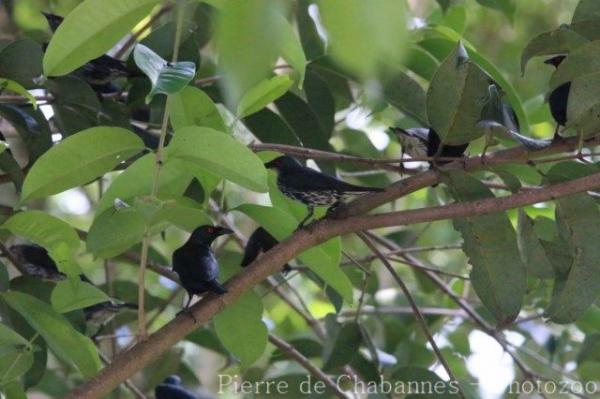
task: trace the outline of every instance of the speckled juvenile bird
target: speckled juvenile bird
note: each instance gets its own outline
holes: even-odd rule
[[[561,126],[565,126],[567,123],[567,107],[571,86],[571,82],[566,82],[555,89],[551,92],[548,98],[551,113],[557,124],[554,139],[558,138],[558,131]],[[557,68],[566,59],[566,55],[558,55],[544,61],[545,64],[551,65]]]
[[[265,163],[265,167],[277,170],[278,174],[277,180],[277,184],[282,193],[291,198],[305,204],[308,209],[308,214],[300,223],[298,228],[301,228],[314,213],[315,206],[336,206],[346,197],[352,195],[359,195],[371,192],[380,192],[384,189],[353,185],[342,181],[332,176],[327,175],[302,165],[295,159],[289,156],[281,156],[269,162]]]
[[[185,244],[173,252],[172,258],[173,270],[178,274],[181,284],[188,294],[188,300],[183,310],[187,310],[194,295],[200,295],[206,292],[212,292],[220,295],[228,292],[225,288],[221,286],[217,280],[219,273],[219,265],[210,246],[214,240],[221,235],[234,233],[233,231],[227,228],[219,226],[202,225],[194,230]]]
[[[402,157],[405,153],[414,158],[433,157],[437,155],[439,157],[462,157],[469,144],[457,145],[442,145],[441,151],[438,152],[441,144],[441,140],[433,128],[413,128],[405,129],[398,127],[392,127],[388,129],[391,133],[395,134],[402,148]],[[451,162],[447,161],[442,160],[435,162],[439,165]],[[431,165],[434,163],[430,161],[429,164]]]
[[[256,259],[260,254],[268,251],[279,243],[275,238],[262,227],[258,227],[250,236],[244,249],[244,253],[241,265],[242,267],[246,267]],[[292,270],[291,266],[288,263],[283,266],[282,272],[285,274]]]

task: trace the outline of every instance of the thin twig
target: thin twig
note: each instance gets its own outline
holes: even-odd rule
[[[333,391],[334,394],[339,398],[347,398],[347,396],[333,380],[317,367],[314,365],[303,355],[290,344],[278,337],[272,334],[269,334],[268,338],[271,343],[275,346],[283,353],[297,362],[314,377],[322,382]]]
[[[419,324],[438,359],[444,368],[451,381],[457,381],[457,380],[452,371],[444,356],[436,343],[424,317],[406,285],[390,263],[365,233],[358,232],[357,234],[361,239],[380,260],[394,279],[404,294],[410,305]],[[458,391],[459,396],[464,399],[464,395],[461,389]]]

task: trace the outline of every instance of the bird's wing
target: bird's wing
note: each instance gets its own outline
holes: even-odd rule
[[[354,192],[359,193],[373,191],[380,191],[377,189],[353,185],[342,181],[332,176],[326,175],[307,167],[303,167],[302,171],[297,172],[289,175],[286,180],[295,189],[301,191],[326,191],[349,192]]]

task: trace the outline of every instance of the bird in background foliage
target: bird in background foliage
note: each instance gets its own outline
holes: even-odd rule
[[[387,130],[396,136],[402,148],[402,154],[401,158],[403,158],[405,153],[412,158],[437,157],[445,158],[448,157],[463,157],[469,144],[457,145],[442,145],[439,137],[433,128],[420,128],[422,127],[404,129],[399,127],[392,127]],[[452,161],[444,160],[435,161],[435,163],[439,165],[445,164]],[[434,161],[428,161],[430,165],[434,166]]]
[[[124,62],[115,58],[105,54],[88,62],[76,70],[74,74],[89,83],[96,91],[103,92],[111,92],[119,89],[110,85],[110,82],[120,77],[129,77],[137,74],[129,70]],[[56,31],[63,21],[63,17],[50,13],[42,12],[47,21],[52,32]]]
[[[241,265],[242,267],[246,267],[251,263],[261,254],[270,250],[279,243],[277,240],[262,227],[258,227],[250,236],[244,249],[244,253]],[[285,274],[293,270],[289,264],[284,264],[282,271]]]
[[[202,225],[194,230],[185,244],[174,251],[172,258],[173,270],[178,274],[181,284],[188,294],[188,300],[184,308],[184,311],[188,309],[194,295],[200,295],[206,292],[212,292],[216,294],[221,295],[227,292],[225,288],[221,286],[217,280],[219,275],[219,265],[215,256],[211,249],[211,245],[216,238],[222,235],[234,233],[233,231],[227,228],[219,226]]]
[[[264,164],[266,168],[274,169],[278,172],[277,184],[280,191],[285,195],[306,205],[308,209],[308,214],[297,227],[300,228],[313,216],[315,207],[320,206],[330,206],[337,207],[346,196],[359,195],[371,192],[380,192],[384,189],[353,185],[342,181],[332,176],[327,175],[312,169],[304,166],[295,159],[289,156],[282,156]]]
[[[59,271],[57,265],[49,255],[47,249],[35,244],[18,244],[10,247],[9,250],[15,259],[23,268],[26,274],[30,276],[56,282],[61,281],[67,278],[65,274]],[[138,306],[135,304],[124,302],[105,301],[83,308],[86,321],[98,326],[106,325],[120,311],[128,309],[137,310]],[[82,281],[89,284],[94,285],[92,281],[83,274],[78,275]]]
[[[171,375],[165,379],[163,383],[160,384],[155,387],[155,399],[204,399],[212,396],[202,395],[202,397],[188,389],[182,384],[181,378],[177,375]]]
[[[548,98],[551,113],[557,124],[554,136],[554,140],[560,138],[559,133],[560,126],[566,126],[567,122],[567,108],[570,90],[571,88],[571,82],[566,82],[555,89],[551,92]],[[545,64],[554,66],[556,69],[566,59],[566,55],[558,55],[544,61]]]

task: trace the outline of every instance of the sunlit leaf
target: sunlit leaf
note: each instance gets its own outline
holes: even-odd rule
[[[167,104],[170,114],[170,120],[174,129],[177,130],[186,126],[194,126],[207,127],[227,133],[227,129],[219,112],[216,106],[208,95],[200,89],[190,86],[188,86],[178,93],[169,96],[167,100]]]
[[[287,75],[279,75],[267,80],[262,81],[248,90],[240,100],[236,113],[238,118],[243,118],[259,111],[272,102],[286,93],[293,83]]]

